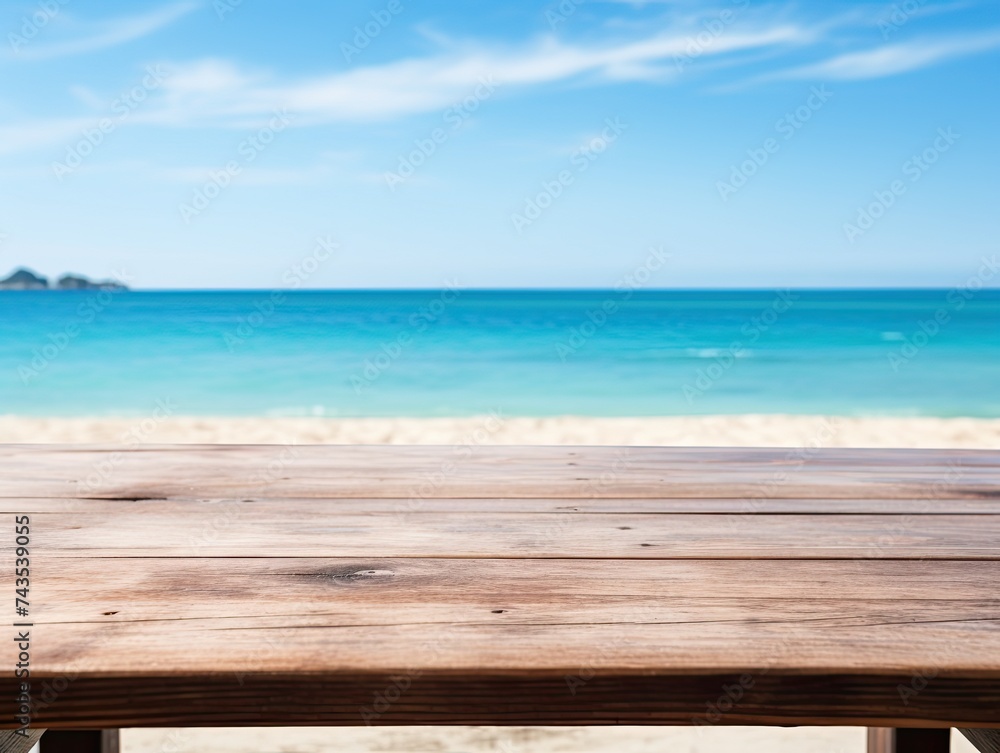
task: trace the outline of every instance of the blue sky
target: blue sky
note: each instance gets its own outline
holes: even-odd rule
[[[997,250],[1000,152],[1000,4],[970,0],[874,3],[643,2],[455,3],[390,0],[350,3],[184,0],[162,3],[39,0],[5,3],[0,14],[0,186],[0,275],[22,264],[52,276],[69,270],[101,278],[123,270],[136,287],[281,287],[290,279],[309,287],[610,287],[661,247],[671,253],[650,287],[959,285]]]

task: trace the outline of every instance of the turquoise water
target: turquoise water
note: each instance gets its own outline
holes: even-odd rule
[[[420,416],[470,415],[498,409],[507,415],[660,415],[765,412],[869,415],[1000,416],[1000,291],[889,291],[715,291],[653,292],[589,291],[556,292],[502,291],[131,292],[0,292],[0,414],[71,416],[146,415],[162,400],[177,414],[233,415]]]

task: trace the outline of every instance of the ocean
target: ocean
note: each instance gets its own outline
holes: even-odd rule
[[[613,291],[368,291],[0,292],[0,414],[35,416],[143,416],[166,404],[175,415],[266,416],[463,416],[499,411],[506,415],[648,416],[759,413],[1000,417],[1000,290]]]

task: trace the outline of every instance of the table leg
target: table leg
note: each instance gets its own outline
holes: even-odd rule
[[[868,728],[868,753],[948,753],[950,749],[950,729],[902,728]]]
[[[41,738],[40,753],[119,753],[119,729],[109,730],[50,730]]]

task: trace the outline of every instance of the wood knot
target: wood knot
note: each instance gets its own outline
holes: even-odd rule
[[[329,578],[338,584],[344,585],[359,582],[378,580],[383,580],[389,578],[394,577],[395,573],[393,571],[384,569],[363,569],[359,570],[347,570],[336,572],[325,572],[317,574],[321,577],[325,577]]]

